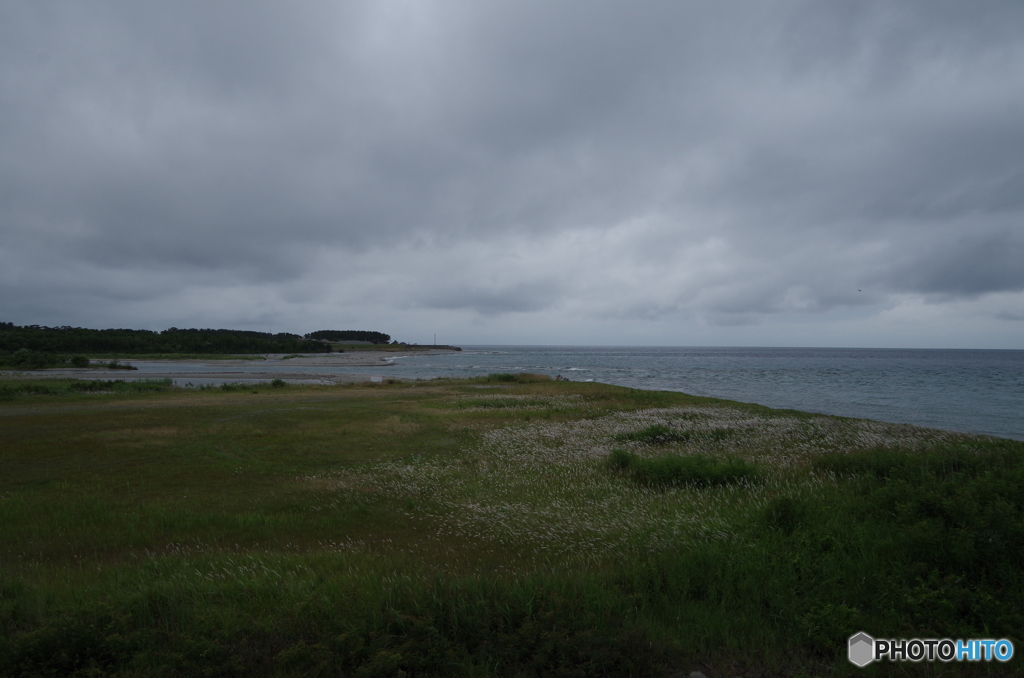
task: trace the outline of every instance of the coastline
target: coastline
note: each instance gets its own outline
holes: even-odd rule
[[[426,347],[400,351],[371,349],[282,360],[283,354],[255,360],[228,360],[207,356],[180,360],[143,356],[129,361],[140,371],[76,370],[72,368],[22,372],[0,371],[0,379],[41,380],[52,379],[125,380],[172,378],[176,386],[207,386],[230,382],[264,382],[279,378],[294,384],[362,383],[384,379],[472,378],[493,373],[532,372],[647,390],[666,390],[787,409],[960,431],[1024,440],[1020,414],[1024,399],[1018,386],[1024,378],[1024,351],[978,350],[739,348],[466,346],[461,353]]]
[[[278,379],[295,383],[309,383],[313,382],[342,384],[372,381],[374,377],[386,376],[383,372],[394,365],[394,359],[408,355],[433,355],[457,353],[453,350],[437,348],[406,352],[362,350],[357,352],[302,355],[285,359],[285,354],[266,354],[263,361],[243,360],[209,360],[183,361],[175,363],[173,367],[157,370],[145,367],[168,366],[171,361],[137,359],[125,360],[124,363],[141,368],[137,370],[86,369],[66,368],[10,372],[2,378],[17,379],[135,379],[169,378],[177,381],[190,380],[197,383],[210,382],[254,382]],[[381,375],[346,373],[348,367],[378,367],[383,370]],[[295,370],[305,366],[318,369],[310,372]],[[401,377],[386,377],[391,380],[411,381]],[[338,372],[323,369],[336,367]]]

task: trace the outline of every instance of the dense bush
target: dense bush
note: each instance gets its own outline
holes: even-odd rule
[[[25,348],[19,348],[2,361],[7,366],[24,369],[40,369],[69,364],[69,358],[64,355],[46,353]]]
[[[759,475],[755,466],[741,459],[731,458],[722,459],[700,454],[680,455],[674,454],[664,455],[652,458],[645,458],[624,450],[616,449],[609,454],[609,463],[613,468],[626,472],[637,481],[651,485],[684,485],[698,487],[735,484],[745,481],[755,481]]]
[[[688,431],[677,431],[663,424],[653,424],[640,431],[621,434],[617,436],[617,440],[625,442],[630,441],[657,445],[666,444],[674,442],[688,442],[693,435]]]
[[[551,379],[548,375],[531,373],[491,373],[491,374],[473,379],[473,381],[480,383],[491,383],[495,382],[502,383],[528,383],[550,381]]]
[[[22,396],[34,396],[43,395],[64,396],[85,393],[121,393],[163,391],[173,388],[173,381],[167,377],[162,379],[146,379],[133,381],[117,380],[48,380],[44,382],[32,381],[18,381],[0,382],[0,400],[8,400]]]

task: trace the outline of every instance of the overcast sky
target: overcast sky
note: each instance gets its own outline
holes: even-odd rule
[[[783,0],[334,0],[4,0],[0,13],[0,320],[28,324],[147,328],[206,327],[304,332],[322,329],[373,329],[410,342],[535,344],[1024,348],[1024,2],[976,0],[813,1]]]

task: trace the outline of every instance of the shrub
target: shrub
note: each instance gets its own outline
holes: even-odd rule
[[[139,369],[131,365],[123,364],[119,363],[119,360],[113,359],[106,364],[106,368],[114,370],[136,370]]]
[[[162,391],[173,388],[173,380],[169,378],[145,379],[127,382],[123,380],[85,380],[72,382],[67,386],[68,390],[76,392],[106,392],[110,391],[119,392]]]
[[[70,361],[71,365],[77,368],[84,368],[89,366],[90,362],[89,358],[83,355],[76,355],[72,357],[71,356]]]
[[[755,466],[740,459],[729,458],[721,459],[700,454],[686,455],[667,455],[649,459],[640,457],[623,450],[613,450],[610,454],[608,460],[612,468],[629,471],[630,475],[639,482],[650,485],[686,485],[700,487],[734,484],[745,480],[754,481],[759,475]]]
[[[136,381],[112,380],[93,380],[51,381],[47,383],[29,382],[0,384],[0,399],[10,399],[22,396],[35,395],[65,396],[86,393],[124,393],[158,391],[164,391],[173,388],[173,382],[169,377],[159,379],[145,379]]]
[[[551,381],[551,377],[543,374],[527,373],[520,373],[516,374],[506,373],[493,373],[483,377],[476,378],[477,382],[501,382],[528,383],[546,381]]]
[[[283,380],[279,378],[276,378],[270,382],[271,388],[283,388],[287,386],[287,383]]]
[[[6,362],[12,366],[24,369],[41,369],[49,367],[53,367],[67,360],[65,357],[50,353],[45,353],[31,350],[26,348],[21,348],[10,355]]]
[[[653,424],[639,431],[621,434],[615,437],[618,440],[624,442],[632,441],[647,444],[657,445],[666,444],[674,442],[685,442],[689,441],[692,435],[689,431],[677,431],[663,424]]]
[[[0,384],[0,399],[7,400],[26,395],[55,395],[59,393],[58,389],[50,385],[34,383],[23,384],[13,383]]]
[[[612,468],[618,470],[627,470],[636,458],[636,455],[628,451],[620,449],[613,449],[609,455],[608,461]]]

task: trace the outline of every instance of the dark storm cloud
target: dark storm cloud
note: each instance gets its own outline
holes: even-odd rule
[[[941,302],[1020,292],[1024,191],[1024,9],[1020,2],[881,1],[840,4],[799,0],[737,3],[591,0],[500,3],[388,0],[336,2],[15,2],[0,7],[0,280],[8,293],[0,311],[22,322],[44,322],[80,307],[131,305],[140,322],[158,323],[201,299],[219,298],[242,318],[264,317],[270,297],[317,314],[370,298],[379,307],[473,314],[492,320],[503,313],[557,313],[566,318],[620,318],[742,326],[767,318],[889,308],[906,294]],[[1013,319],[1022,309],[984,307],[990,318]]]
[[[954,296],[971,296],[998,291],[1019,291],[1024,289],[1024,229],[1018,228],[1016,238],[1003,234],[985,238],[968,236],[961,239],[943,244],[916,261],[909,261],[906,267],[897,273],[898,278],[893,282],[900,287],[930,293]]]

